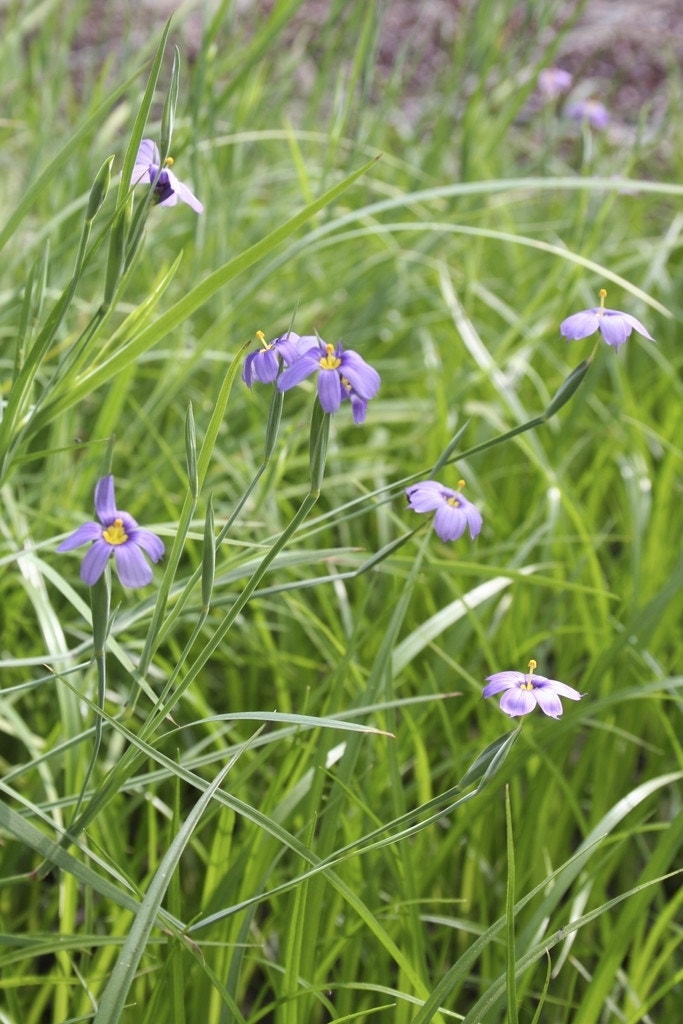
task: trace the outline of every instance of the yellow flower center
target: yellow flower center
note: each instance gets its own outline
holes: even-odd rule
[[[328,343],[326,346],[327,355],[322,357],[319,362],[320,368],[327,370],[333,370],[338,368],[341,364],[341,360],[335,354],[334,346]]]
[[[117,519],[108,527],[102,533],[103,539],[108,543],[114,546],[122,545],[129,539],[123,527],[123,520]]]

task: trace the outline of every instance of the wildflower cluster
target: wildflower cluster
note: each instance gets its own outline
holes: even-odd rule
[[[268,343],[262,330],[257,332],[258,348],[246,357],[241,375],[249,389],[255,383],[274,384],[281,393],[289,390],[316,374],[317,396],[323,412],[332,416],[348,400],[355,424],[364,423],[369,403],[377,394],[381,383],[380,374],[355,351],[323,341],[317,334],[299,335],[291,329]],[[113,557],[120,582],[127,587],[142,587],[151,582],[153,573],[145,554],[156,564],[164,555],[164,545],[160,538],[116,506],[113,475],[101,477],[95,488],[94,505],[99,522],[86,521],[59,545],[58,552],[65,552],[90,543],[79,570],[83,581],[93,587],[103,574],[109,559]],[[545,715],[557,719],[562,713],[561,698],[577,701],[583,696],[571,686],[535,673],[536,661],[530,660],[528,673],[511,670],[500,671],[488,677],[482,694],[486,698],[502,692],[500,709],[511,717],[525,716],[538,706]],[[453,489],[436,480],[428,479],[405,488],[409,508],[419,514],[433,513],[433,528],[443,542],[457,541],[467,530],[472,541],[480,535],[484,521],[478,508],[462,494],[463,480]],[[569,315],[560,325],[560,335],[570,340],[583,339],[599,330],[606,343],[616,349],[623,345],[633,330],[649,340],[653,340],[644,325],[632,315],[605,307],[606,290],[600,290],[600,306]],[[198,213],[204,212],[200,200],[170,171],[171,159],[162,162],[154,141],[145,138],[140,145],[130,184],[149,184],[155,204],[174,207],[180,200]],[[558,69],[546,69],[539,79],[539,87],[546,99],[555,99],[572,86],[571,74]]]

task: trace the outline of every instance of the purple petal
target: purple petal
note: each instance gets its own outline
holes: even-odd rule
[[[536,691],[532,690],[527,690],[519,688],[511,688],[506,691],[501,698],[500,705],[501,710],[511,717],[516,717],[530,713],[535,708],[537,701]]]
[[[176,196],[199,214],[203,213],[204,209],[203,205],[200,201],[185,184],[178,179],[169,170],[169,182]],[[173,205],[167,200],[159,205]]]
[[[360,424],[364,422],[366,417],[368,403],[366,399],[362,398],[353,391],[352,391],[347,394],[351,402],[353,419],[356,424]]]
[[[536,687],[532,692],[541,710],[548,716],[557,719],[562,715],[562,705],[559,696],[555,693],[553,689],[544,687]]]
[[[165,552],[165,546],[162,540],[155,534],[151,531],[144,528],[137,527],[128,534],[129,540],[144,550],[155,563],[159,561],[163,556]]]
[[[279,390],[284,391],[288,390],[302,382],[308,376],[316,370],[320,368],[320,358],[319,353],[308,352],[294,361],[291,366],[285,369],[280,375],[277,382],[277,386]]]
[[[321,369],[318,378],[318,394],[321,406],[325,412],[331,414],[337,412],[339,408],[342,396],[340,388],[340,382],[338,370]]]
[[[316,335],[297,336],[290,332],[290,338],[296,338],[296,346],[299,355],[302,355],[314,348],[320,351],[320,341]]]
[[[518,671],[505,670],[487,677],[488,686],[484,687],[483,694],[484,697],[489,697],[501,691],[515,687],[519,687],[524,682],[526,678],[524,674]]]
[[[276,379],[279,368],[279,362],[274,348],[256,350],[246,358],[242,376],[247,386],[251,387],[254,378],[262,383],[272,383]]]
[[[562,697],[577,701],[582,699],[582,694],[572,687],[560,681],[534,675],[533,680],[537,689],[548,689],[553,691]]]
[[[611,346],[617,348],[625,342],[631,333],[632,328],[620,314],[605,315],[600,318],[600,331],[606,343]]]
[[[640,334],[649,340],[654,341],[654,340],[642,323],[636,318],[630,314],[622,313],[621,316],[625,319],[628,324]]]
[[[125,586],[135,588],[142,587],[151,582],[153,575],[152,569],[146,561],[140,549],[133,542],[129,541],[114,548],[114,553],[117,572],[121,583]]]
[[[434,511],[440,507],[451,497],[456,496],[457,492],[445,487],[437,482],[429,480],[405,489],[411,509],[420,513]]]
[[[289,337],[285,336],[280,337],[273,342],[273,346],[282,358],[285,365],[288,366],[300,358],[301,353],[297,343],[297,335],[290,333]]]
[[[481,514],[475,506],[461,495],[459,499],[463,511],[466,517],[469,528],[471,539],[475,539],[481,531],[483,520]]]
[[[361,398],[370,400],[376,395],[381,383],[381,379],[379,373],[362,359],[356,352],[348,350],[341,353],[341,361],[340,372],[349,382]]]
[[[458,539],[465,531],[467,524],[467,517],[460,508],[451,505],[447,503],[443,503],[437,510],[434,519],[434,529],[442,541],[452,541]]]
[[[96,485],[94,501],[95,509],[99,519],[107,527],[118,515],[115,503],[114,478],[111,474],[100,479]]]
[[[574,314],[563,320],[560,326],[560,334],[570,340],[578,340],[589,336],[595,332],[600,325],[600,319],[598,315],[599,309],[591,309]]]
[[[88,585],[93,586],[101,576],[105,568],[107,562],[114,549],[114,548],[101,538],[96,541],[86,553],[81,564],[80,571],[80,577]]]
[[[72,550],[88,542],[94,541],[100,538],[102,533],[102,525],[94,522],[87,522],[80,527],[60,544],[57,548],[57,552],[63,552]]]

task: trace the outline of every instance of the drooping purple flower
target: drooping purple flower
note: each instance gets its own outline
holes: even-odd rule
[[[340,342],[336,347],[316,338],[316,344],[307,349],[303,354],[280,374],[277,385],[280,390],[286,391],[300,383],[311,374],[318,371],[317,391],[321,405],[326,414],[337,412],[343,399],[348,397],[351,401],[355,422],[360,423],[364,418],[368,401],[376,395],[381,382],[379,374],[356,351],[344,350]]]
[[[83,558],[80,571],[81,579],[90,586],[94,585],[104,571],[108,559],[113,555],[119,579],[124,586],[137,588],[147,585],[152,579],[152,570],[143,555],[143,550],[155,563],[161,559],[165,550],[164,544],[156,534],[139,526],[135,519],[126,512],[116,509],[113,476],[109,475],[100,479],[96,485],[94,501],[96,513],[100,522],[87,521],[57,547],[58,552],[70,551],[88,542],[93,542]]]
[[[298,344],[300,336],[294,332],[290,331],[267,343],[263,331],[257,331],[256,336],[262,346],[247,356],[243,368],[242,379],[250,389],[255,379],[262,383],[271,383],[276,380],[280,367],[280,359],[287,365],[291,365],[300,355]]]
[[[578,340],[589,336],[599,329],[602,336],[606,343],[616,349],[626,341],[633,329],[647,339],[655,341],[641,322],[632,315],[615,310],[605,309],[604,304],[607,293],[605,289],[601,289],[599,294],[601,302],[600,307],[582,311],[572,315],[561,322],[560,329],[561,335],[570,340]]]
[[[593,128],[599,131],[605,129],[608,125],[610,120],[610,116],[606,107],[599,101],[592,99],[584,99],[568,105],[565,112],[568,117],[574,120],[587,122]]]
[[[198,213],[203,213],[203,205],[186,185],[177,178],[170,169],[174,161],[168,156],[163,167],[160,167],[160,154],[156,145],[151,139],[143,139],[140,145],[131,177],[131,185],[145,183],[153,185],[155,203],[162,206],[175,206],[180,199]]]
[[[483,521],[479,510],[464,495],[433,480],[429,480],[406,488],[410,508],[417,512],[424,513],[435,511],[434,528],[438,536],[444,541],[452,541],[460,538],[468,526],[472,540],[480,533]],[[464,481],[460,480],[459,487],[464,487]]]
[[[511,717],[521,716],[530,713],[538,705],[543,713],[550,717],[557,719],[562,715],[561,697],[577,701],[584,696],[567,684],[534,673],[537,663],[533,658],[529,663],[529,672],[525,674],[521,672],[508,670],[496,673],[488,677],[482,694],[486,698],[504,691],[500,703],[501,710]]]
[[[551,101],[557,98],[570,89],[573,81],[573,77],[571,73],[558,67],[551,66],[543,69],[539,72],[537,82],[539,91],[545,99]]]

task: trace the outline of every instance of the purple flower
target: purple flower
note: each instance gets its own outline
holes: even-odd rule
[[[438,536],[444,541],[457,540],[469,525],[470,538],[474,539],[480,532],[482,525],[482,516],[476,507],[458,491],[445,487],[436,481],[428,480],[406,489],[410,507],[415,511],[421,513],[436,511],[434,519],[434,528]],[[459,487],[464,487],[464,481],[460,480]]]
[[[557,719],[561,716],[563,710],[560,697],[578,701],[584,696],[573,688],[562,682],[534,674],[537,663],[533,659],[529,661],[529,670],[528,675],[518,671],[502,671],[487,677],[487,683],[482,694],[486,698],[504,690],[500,703],[501,710],[511,717],[521,716],[530,713],[537,704],[547,716]]]
[[[573,77],[571,73],[558,67],[549,67],[543,69],[539,72],[537,82],[539,90],[543,97],[548,100],[554,100],[570,89],[573,81]]]
[[[579,312],[568,317],[560,324],[560,334],[570,340],[578,340],[589,336],[599,329],[606,343],[616,349],[626,341],[633,329],[649,340],[654,340],[641,322],[636,318],[629,314],[605,308],[604,303],[607,293],[605,289],[601,289],[599,294],[601,302],[600,307]]]
[[[142,551],[146,552],[153,562],[158,562],[164,554],[165,547],[160,538],[149,530],[139,527],[135,519],[126,512],[117,510],[115,503],[113,475],[108,475],[98,481],[95,490],[94,503],[99,522],[86,522],[58,546],[57,552],[69,551],[88,542],[93,542],[84,557],[80,571],[81,579],[90,586],[94,585],[103,572],[110,556],[114,555],[116,567],[121,583],[128,587],[143,587],[152,580],[152,570],[143,556]]]
[[[568,117],[574,120],[585,121],[593,128],[597,130],[604,130],[608,125],[610,120],[610,116],[606,107],[600,102],[593,99],[584,99],[568,106],[565,112]]]
[[[320,403],[326,413],[336,413],[344,397],[350,399],[356,424],[364,419],[368,401],[376,395],[381,382],[380,375],[355,352],[351,350],[344,351],[340,342],[336,347],[316,338],[316,344],[311,346],[294,362],[279,375],[277,385],[280,390],[286,391],[300,383],[313,372],[319,371],[317,386]]]
[[[186,185],[179,180],[169,169],[173,162],[172,158],[168,157],[163,167],[160,167],[160,155],[156,145],[151,139],[143,139],[140,145],[131,177],[131,185],[145,183],[153,185],[156,204],[163,206],[175,206],[180,199],[198,213],[202,213],[204,208],[202,204]]]
[[[280,367],[280,359],[288,366],[300,357],[298,344],[301,339],[299,335],[292,331],[280,336],[270,343],[266,343],[263,331],[257,331],[256,336],[263,347],[247,355],[243,368],[242,379],[250,389],[255,379],[263,383],[271,383],[276,380]]]

